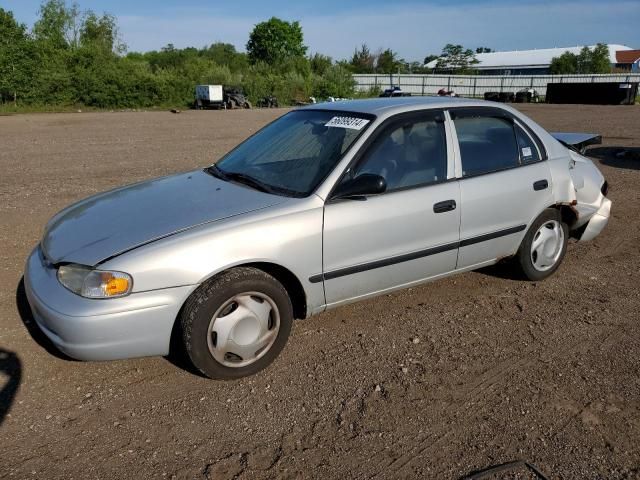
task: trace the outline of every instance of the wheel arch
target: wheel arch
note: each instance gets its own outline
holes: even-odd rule
[[[289,295],[293,307],[294,319],[304,319],[308,317],[307,295],[302,284],[298,278],[292,271],[287,268],[275,263],[264,261],[254,261],[230,266],[217,272],[206,278],[185,298],[175,319],[171,334],[169,352],[181,352],[183,348],[180,341],[182,336],[180,318],[187,302],[192,295],[197,290],[206,282],[233,269],[243,267],[251,267],[262,271],[272,276],[281,283]]]
[[[291,300],[295,319],[307,319],[308,313],[307,294],[299,278],[288,268],[273,262],[260,260],[246,262],[230,265],[213,273],[200,281],[196,290],[206,282],[216,277],[236,268],[247,267],[255,268],[264,272],[272,276],[282,284],[289,295]],[[188,297],[184,300],[183,304],[187,302]]]
[[[235,266],[237,267],[252,267],[263,271],[272,276],[282,284],[289,295],[292,305],[295,319],[306,319],[308,314],[307,301],[307,296],[302,284],[296,275],[287,268],[275,263],[267,262],[253,262]]]
[[[579,216],[577,211],[573,203],[569,204],[567,203],[557,203],[548,207],[556,210],[560,212],[561,218],[564,223],[566,223],[570,231],[572,230],[577,221]]]

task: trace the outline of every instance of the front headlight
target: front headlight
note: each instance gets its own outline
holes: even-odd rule
[[[74,293],[87,298],[109,298],[120,297],[129,294],[132,288],[133,282],[131,276],[126,273],[113,271],[97,270],[84,266],[72,264],[60,266],[57,273],[58,279],[62,285]]]

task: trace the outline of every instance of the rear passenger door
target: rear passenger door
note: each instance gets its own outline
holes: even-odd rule
[[[502,109],[487,107],[450,109],[459,151],[457,156],[460,181],[461,203],[460,243],[457,268],[462,269],[480,265],[486,262],[511,255],[516,252],[528,226],[542,210],[553,203],[551,177],[542,144],[527,127]]]

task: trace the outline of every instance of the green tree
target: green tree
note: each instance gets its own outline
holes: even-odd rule
[[[323,75],[333,64],[333,59],[329,56],[323,55],[316,52],[309,60],[312,73],[319,75]]]
[[[118,40],[118,32],[116,20],[114,16],[108,14],[98,17],[94,12],[88,11],[84,18],[80,30],[79,40],[81,45],[85,46],[90,45],[100,49],[106,52],[123,52],[125,48]]]
[[[349,70],[343,66],[339,65],[334,65],[327,68],[322,75],[317,77],[313,87],[313,95],[318,98],[337,97],[345,98],[353,95],[355,87],[355,82]]]
[[[576,57],[576,73],[582,74],[586,74],[590,73],[591,67],[591,50],[586,46],[581,49],[580,53]]]
[[[602,43],[598,43],[591,52],[590,71],[589,73],[596,74],[602,74],[611,73],[611,64],[609,54],[609,49],[607,45]]]
[[[439,55],[431,54],[430,54],[426,56],[425,55],[424,62],[425,65],[435,60],[437,60],[441,57]]]
[[[39,18],[34,25],[33,32],[35,39],[46,45],[50,49],[62,49],[78,45],[80,29],[79,22],[80,13],[78,5],[74,3],[69,8],[64,0],[48,0],[42,4],[39,10]]]
[[[284,21],[275,17],[273,17],[267,21],[257,24],[249,35],[249,40],[246,46],[248,54],[249,60],[254,64],[258,62],[264,62],[270,65],[278,64],[288,59],[296,57],[302,57],[306,54],[307,48],[303,43],[303,34],[301,26],[298,21],[290,22]]]
[[[390,49],[386,49],[377,55],[377,60],[376,71],[382,73],[393,73],[398,72],[399,68],[403,67],[404,62],[398,58],[398,54]]]
[[[494,51],[490,48],[486,47],[478,47],[475,49],[475,53],[477,54],[484,53],[490,53]]]
[[[573,74],[577,73],[578,69],[578,57],[574,54],[568,51],[564,52],[564,53],[557,57],[552,58],[549,69],[551,74],[559,75],[560,74]]]
[[[459,74],[467,74],[473,72],[473,66],[478,63],[478,62],[473,51],[469,49],[466,49],[461,45],[446,44],[442,51],[442,54],[437,63],[436,68],[440,70],[449,70],[454,73]]]
[[[217,64],[227,66],[231,71],[236,72],[246,69],[248,65],[247,56],[246,54],[238,52],[233,44],[218,42],[212,44],[207,48],[202,51],[202,55],[206,58],[211,60]]]
[[[351,70],[355,73],[373,73],[374,71],[376,60],[376,56],[372,54],[370,50],[366,44],[362,44],[359,50],[356,48],[350,62],[350,66]]]
[[[576,55],[568,51],[559,56],[552,59],[550,66],[550,72],[553,74],[605,74],[611,72],[611,66],[609,56],[609,51],[607,45],[599,43],[592,49],[586,46],[582,48],[578,55]]]
[[[26,32],[26,26],[17,22],[12,13],[0,8],[0,104],[9,99],[16,103],[20,93],[27,89],[34,65],[32,61],[32,44]]]

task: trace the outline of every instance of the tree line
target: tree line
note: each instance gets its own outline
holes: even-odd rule
[[[50,106],[82,105],[99,108],[128,108],[173,105],[188,105],[193,103],[195,84],[220,84],[242,88],[252,101],[271,95],[277,96],[283,104],[306,100],[310,97],[345,97],[353,95],[355,86],[350,70],[342,64],[320,54],[308,55],[299,23],[272,18],[255,26],[250,36],[246,52],[238,52],[232,44],[216,43],[200,48],[177,48],[170,44],[158,51],[128,52],[120,38],[116,18],[108,14],[99,15],[90,10],[81,10],[77,4],[68,5],[64,0],[48,0],[41,5],[37,20],[30,30],[15,19],[11,11],[0,8],[0,103],[39,107]]]
[[[609,50],[606,44],[599,43],[592,49],[585,46],[581,50],[577,55],[569,51],[565,52],[559,56],[553,58],[550,67],[550,73],[555,74],[604,74],[611,73],[611,68]]]
[[[463,72],[467,61],[473,64],[473,52],[464,50],[460,45],[447,45],[440,55],[429,55],[421,62],[407,62],[391,49],[372,52],[366,44],[355,50],[352,58],[337,61],[320,53],[309,54],[300,24],[275,18],[257,24],[250,34],[245,52],[240,52],[231,44],[219,42],[200,48],[176,48],[172,43],[157,51],[129,52],[120,37],[116,18],[108,14],[99,15],[90,10],[83,10],[75,3],[69,4],[64,0],[48,0],[41,4],[37,19],[31,29],[16,20],[11,11],[0,8],[0,103],[34,107],[82,105],[99,108],[130,108],[172,105],[190,105],[193,101],[194,86],[198,84],[219,84],[241,88],[254,103],[267,96],[276,96],[283,105],[311,98],[350,97],[356,95],[353,73],[428,73],[423,64],[433,59],[445,58]],[[480,46],[478,52],[491,50]]]
[[[390,48],[373,52],[365,43],[356,49],[350,59],[336,60],[320,53],[309,54],[299,22],[288,22],[274,17],[256,25],[251,32],[244,52],[240,52],[231,44],[219,42],[200,48],[178,48],[170,44],[157,51],[129,52],[120,38],[116,18],[108,14],[99,15],[90,10],[83,10],[75,3],[70,5],[64,0],[46,0],[40,7],[37,19],[31,29],[16,20],[11,11],[0,8],[0,104],[35,107],[80,105],[99,108],[129,108],[192,104],[194,95],[194,86],[198,84],[219,84],[241,88],[254,103],[267,96],[276,96],[281,104],[289,104],[314,98],[351,97],[356,94],[352,73],[423,73],[446,72],[456,74],[475,73],[476,54],[491,52],[491,48],[479,47],[474,51],[457,44],[447,44],[440,54],[427,55],[422,62],[405,60]],[[594,50],[586,48],[577,56],[568,52],[553,61],[551,68],[555,73],[599,73],[610,70],[607,46],[599,44]],[[424,66],[436,59],[436,69]],[[372,91],[364,94],[378,94]]]

